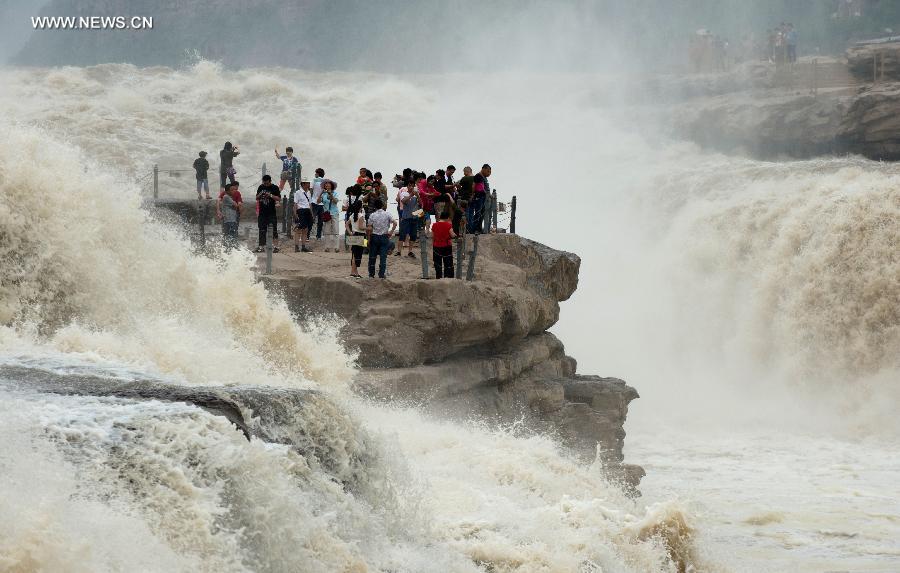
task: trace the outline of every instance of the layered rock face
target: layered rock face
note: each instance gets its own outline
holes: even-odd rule
[[[752,68],[769,67],[769,74],[754,72],[751,79],[738,85],[725,73],[717,83],[704,82],[710,89],[681,91],[684,97],[664,112],[674,135],[690,139],[704,146],[719,150],[740,152],[766,159],[783,157],[804,158],[827,154],[858,154],[876,160],[900,160],[900,123],[897,119],[900,100],[900,42],[855,46],[848,51],[846,60],[803,61],[794,67],[777,70],[772,64],[755,64]],[[743,84],[745,89],[737,90],[725,88]],[[878,60],[877,73],[873,73],[874,58]],[[685,78],[679,83],[694,85]]]
[[[268,286],[283,293],[296,314],[331,312],[346,320],[341,335],[349,349],[358,353],[361,370],[356,383],[359,391],[376,399],[399,399],[449,418],[469,419],[473,416],[503,424],[525,419],[530,430],[553,433],[578,456],[590,461],[599,453],[610,475],[635,486],[644,470],[623,464],[624,425],[629,402],[639,394],[620,379],[576,375],[576,361],[566,355],[562,343],[547,331],[559,318],[559,303],[569,298],[577,286],[580,258],[515,235],[501,234],[480,237],[475,281],[421,279],[421,263],[403,257],[389,260],[389,280],[346,278],[346,254],[315,253],[305,257],[279,257],[275,274],[263,278]]]
[[[855,45],[849,48],[846,53],[849,70],[862,81],[871,82],[878,80],[895,81],[900,80],[900,41],[887,41]]]
[[[900,115],[900,82],[890,82],[861,88],[857,91],[819,94],[774,92],[737,94],[691,101],[678,105],[670,116],[673,132],[707,147],[728,151],[738,151],[766,159],[782,157],[807,158],[825,154],[858,154],[874,160],[900,160]]]

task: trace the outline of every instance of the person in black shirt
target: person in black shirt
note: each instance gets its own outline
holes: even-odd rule
[[[257,188],[256,199],[259,203],[258,225],[259,233],[259,246],[253,251],[259,253],[265,250],[268,226],[271,225],[273,229],[273,252],[278,252],[279,250],[275,243],[278,239],[278,230],[276,210],[276,206],[281,200],[281,192],[278,186],[272,183],[271,176],[265,175],[262,179],[262,184]]]
[[[231,142],[225,142],[223,149],[220,152],[220,163],[219,170],[221,191],[224,192],[226,177],[234,184],[236,174],[233,165],[233,159],[240,153],[237,146],[233,146]]]
[[[205,195],[207,200],[210,200],[208,180],[209,161],[206,159],[207,151],[199,151],[199,157],[192,163],[196,173],[198,199],[202,199],[201,190],[205,189]]]
[[[446,183],[448,187],[453,187],[447,189],[447,192],[454,196],[455,192],[455,183],[453,179],[456,169],[454,165],[448,165],[446,172]],[[440,188],[439,191],[443,191]]]

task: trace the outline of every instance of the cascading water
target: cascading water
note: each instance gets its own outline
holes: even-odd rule
[[[18,125],[0,127],[0,262],[0,346],[5,364],[78,376],[108,376],[194,386],[263,386],[320,391],[357,426],[337,434],[317,433],[327,443],[357,443],[372,490],[354,489],[342,463],[317,465],[288,439],[248,441],[223,418],[186,405],[108,397],[36,397],[23,388],[4,388],[3,406],[19,431],[1,458],[3,474],[23,494],[2,499],[2,515],[29,516],[3,524],[0,564],[27,570],[78,558],[86,570],[116,569],[123,563],[159,563],[159,569],[340,570],[650,571],[671,568],[668,552],[710,568],[753,571],[889,570],[900,561],[895,450],[897,437],[895,410],[900,365],[897,168],[854,158],[772,163],[723,156],[665,138],[649,118],[660,111],[610,106],[613,79],[579,76],[453,76],[453,83],[478,89],[437,91],[429,78],[252,69],[233,73],[202,61],[185,70],[108,65],[85,68],[4,70],[0,102]],[[641,392],[628,424],[627,457],[648,468],[642,505],[626,499],[591,470],[569,462],[548,439],[425,420],[415,412],[362,404],[345,391],[354,369],[336,341],[337,326],[327,318],[303,329],[292,321],[283,303],[254,282],[246,255],[194,258],[182,236],[147,219],[134,180],[146,177],[152,164],[188,168],[200,148],[214,153],[226,139],[241,144],[237,178],[250,185],[274,146],[294,145],[307,170],[321,166],[343,186],[361,165],[382,169],[491,163],[501,198],[518,194],[520,233],[583,256],[581,284],[555,329],[584,371],[624,377]],[[161,194],[192,196],[192,180],[162,176]],[[122,480],[123,451],[134,465],[166,482]],[[130,534],[148,539],[133,557],[107,541],[129,542]],[[181,514],[153,496],[161,486],[170,488],[183,507]],[[240,478],[211,479],[233,465]],[[81,539],[76,524],[91,517]]]
[[[251,257],[238,251],[209,258],[193,255],[185,237],[153,220],[141,208],[140,191],[130,180],[163,145],[175,150],[196,136],[187,124],[181,143],[152,129],[168,129],[181,119],[143,116],[145,93],[104,100],[105,87],[152,73],[116,66],[82,70],[10,71],[2,96],[4,105],[21,97],[20,89],[72,90],[71,109],[35,122],[42,110],[16,108],[17,124],[3,123],[0,148],[0,407],[10,438],[0,454],[0,570],[111,571],[127,569],[178,571],[671,571],[693,559],[690,526],[676,503],[641,505],[604,480],[599,467],[584,467],[565,456],[551,439],[428,420],[416,411],[364,403],[347,390],[354,366],[337,341],[338,324],[325,318],[300,327],[281,300],[254,281]],[[156,78],[172,87],[185,77],[221,73],[203,66],[188,72],[164,72]],[[278,97],[284,88],[259,71],[255,97]],[[162,107],[179,106],[171,95],[156,100]],[[94,113],[95,125],[72,125]],[[138,131],[155,143],[143,150]],[[245,101],[239,86],[233,102]],[[245,427],[234,423],[239,411]]]

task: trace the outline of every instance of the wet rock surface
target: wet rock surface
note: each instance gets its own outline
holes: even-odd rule
[[[892,161],[900,159],[900,63],[900,42],[852,47],[844,59],[813,63],[809,61],[779,71],[770,63],[769,80],[760,71],[758,81],[746,83],[741,90],[718,88],[680,92],[684,96],[663,113],[673,135],[689,139],[711,149],[745,154],[762,159],[807,158],[824,155],[858,154],[871,159]],[[877,74],[872,67],[876,52],[879,59]],[[685,78],[681,83],[692,84]]]
[[[576,361],[566,355],[562,342],[546,331],[559,319],[559,303],[569,298],[577,288],[580,260],[575,254],[559,251],[516,235],[498,234],[480,237],[475,281],[421,279],[421,260],[390,257],[388,280],[348,278],[348,253],[288,254],[275,259],[275,273],[262,279],[269,288],[283,293],[291,309],[302,318],[328,312],[345,320],[340,336],[349,350],[358,353],[361,370],[354,384],[361,393],[376,399],[413,403],[445,418],[469,420],[474,417],[506,425],[524,419],[531,430],[549,433],[586,462],[598,456],[612,476],[633,487],[644,473],[639,467],[623,464],[624,425],[629,402],[639,395],[621,379],[576,375]]]
[[[86,396],[185,403],[201,408],[211,414],[225,417],[249,439],[254,438],[267,442],[290,446],[302,454],[309,462],[320,466],[351,490],[359,491],[368,486],[364,483],[378,449],[371,446],[367,435],[345,411],[317,390],[253,386],[189,386],[157,380],[126,380],[78,374],[64,374],[26,367],[2,366],[0,370],[0,388],[70,396]]]

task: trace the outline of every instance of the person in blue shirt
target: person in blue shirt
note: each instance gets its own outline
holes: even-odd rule
[[[299,180],[300,174],[300,162],[293,154],[293,148],[288,146],[285,151],[285,155],[280,155],[276,147],[275,150],[275,157],[282,161],[282,170],[280,179],[279,190],[282,192],[286,182],[289,182],[291,194],[293,194],[295,187],[295,180]]]
[[[785,37],[787,49],[787,59],[789,63],[795,63],[797,58],[796,52],[797,44],[797,33],[792,23],[788,23],[787,25]]]
[[[323,211],[321,217],[323,221],[325,244],[324,252],[329,252],[332,248],[335,253],[339,252],[339,227],[341,204],[341,200],[336,190],[336,183],[326,178],[322,183],[323,189],[321,196]]]

